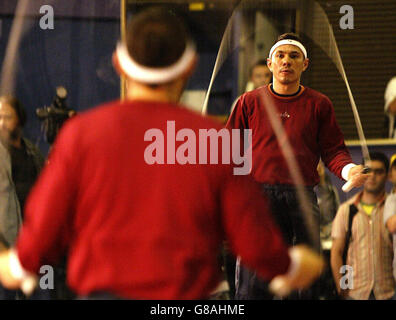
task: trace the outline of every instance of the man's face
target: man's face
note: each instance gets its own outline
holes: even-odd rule
[[[395,188],[396,186],[396,162],[390,169],[389,175],[389,179]]]
[[[369,174],[369,176],[364,185],[364,190],[367,192],[375,194],[379,194],[385,191],[385,186],[387,178],[387,174],[386,169],[384,165],[381,161],[373,160],[368,163],[368,165],[372,171]]]
[[[8,142],[12,141],[18,138],[20,130],[18,118],[16,111],[9,105],[5,103],[0,103],[0,137],[3,141]]]
[[[300,82],[301,75],[303,71],[305,71],[308,66],[309,60],[304,58],[302,51],[296,46],[288,44],[279,46],[272,55],[271,59],[267,59],[267,64],[269,68],[273,74],[274,78],[274,82],[277,82],[283,85],[298,83]]]
[[[255,89],[262,86],[267,85],[271,82],[272,74],[268,67],[264,65],[258,65],[253,68],[250,81],[251,80],[253,84]]]

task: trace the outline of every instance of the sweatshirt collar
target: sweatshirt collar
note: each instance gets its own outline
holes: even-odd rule
[[[274,97],[281,100],[286,101],[290,101],[295,99],[301,96],[305,91],[305,87],[301,85],[300,86],[299,90],[296,94],[290,95],[281,95],[274,92],[271,86],[273,85],[271,84],[270,83],[267,87],[268,92]]]

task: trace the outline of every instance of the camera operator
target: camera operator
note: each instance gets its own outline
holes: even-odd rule
[[[0,137],[4,147],[8,150],[8,155],[11,161],[11,178],[10,185],[15,188],[17,197],[16,210],[8,210],[2,213],[1,219],[1,223],[3,227],[2,234],[7,246],[13,245],[22,222],[25,203],[27,197],[44,164],[44,158],[39,149],[31,142],[23,136],[23,128],[26,122],[26,113],[21,103],[14,96],[0,96]],[[22,297],[21,293],[0,288],[0,299],[14,299]]]
[[[58,86],[56,89],[56,94],[51,105],[36,109],[36,114],[38,118],[42,123],[46,140],[51,146],[55,140],[58,133],[66,120],[76,115],[76,112],[66,106],[67,90],[62,86]],[[55,278],[55,288],[52,292],[51,298],[58,300],[73,299],[75,296],[70,290],[66,284],[66,266],[67,262],[65,256],[58,265],[54,268]]]
[[[66,120],[70,118],[76,114],[75,111],[67,107],[65,102],[67,97],[67,90],[62,86],[56,87],[56,94],[52,105],[48,107],[38,108],[36,112],[38,119],[43,122],[44,129],[47,142],[52,145],[60,129]]]

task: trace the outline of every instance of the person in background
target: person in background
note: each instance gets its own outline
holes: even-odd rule
[[[322,247],[323,249],[323,243],[331,239],[331,228],[332,222],[337,212],[339,205],[339,197],[337,189],[331,182],[330,177],[326,173],[324,165],[322,161],[320,161],[317,168],[320,180],[318,185],[316,187],[316,191],[320,213],[320,229],[321,235]]]
[[[267,65],[267,63],[266,59],[260,59],[251,66],[249,74],[249,80],[246,87],[246,91],[250,91],[258,88],[259,87],[268,85],[271,82],[272,78],[272,74]]]
[[[246,85],[245,92],[248,92],[258,88],[259,87],[267,85],[271,82],[272,78],[272,74],[267,65],[267,63],[265,59],[261,59],[257,61],[250,67],[249,74],[249,79]],[[232,113],[233,110],[239,98],[239,96],[232,104],[230,111]],[[227,121],[225,120],[224,125]]]
[[[0,134],[4,135],[8,143],[8,148],[11,156],[12,172],[12,176],[16,189],[21,209],[22,217],[24,212],[26,199],[44,164],[44,157],[39,149],[30,140],[23,136],[23,129],[26,123],[26,112],[23,106],[18,99],[12,96],[0,96]]]
[[[389,119],[388,132],[388,137],[391,138],[396,138],[396,128],[395,124],[396,110],[396,77],[393,77],[388,83],[385,92],[385,96],[384,94],[385,101],[384,110]]]
[[[389,159],[381,152],[371,152],[368,167],[370,168],[369,177],[365,183],[363,190],[341,205],[333,222],[332,235],[333,241],[331,251],[331,267],[338,294],[345,299],[360,300],[391,300],[395,292],[395,282],[392,272],[393,249],[390,234],[383,222],[385,197],[386,199],[385,185],[388,177]]]
[[[384,213],[384,223],[387,228],[389,232],[393,234],[393,246],[394,250],[393,271],[393,275],[396,280],[396,153],[391,157],[390,164],[389,175],[389,179],[392,183],[392,187],[391,194],[387,198],[385,202]]]
[[[319,298],[325,300],[332,300],[337,297],[336,288],[335,288],[330,265],[331,235],[332,222],[337,212],[339,205],[339,198],[337,189],[331,182],[330,178],[326,172],[323,162],[320,160],[317,168],[320,180],[318,185],[314,188],[317,196],[320,214],[320,238],[322,255],[326,260],[326,264],[327,266],[319,281]]]
[[[9,209],[8,213],[1,216],[2,235],[5,240],[8,247],[14,245],[17,235],[22,224],[25,205],[27,197],[37,178],[44,164],[44,158],[40,150],[29,140],[23,136],[23,129],[26,123],[27,118],[25,109],[18,99],[10,95],[5,95],[0,97],[0,133],[1,139],[10,159],[10,170],[9,172],[12,185],[15,189],[17,197],[17,203],[14,209]],[[23,299],[24,297],[21,292],[2,288],[0,299]],[[50,292],[41,291],[35,293],[34,298],[41,299],[50,299]]]

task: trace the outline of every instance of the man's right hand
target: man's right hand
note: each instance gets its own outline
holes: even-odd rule
[[[356,165],[350,169],[347,182],[341,189],[345,192],[349,192],[351,189],[359,187],[363,185],[368,178],[369,174],[364,172],[365,168],[363,165]]]

